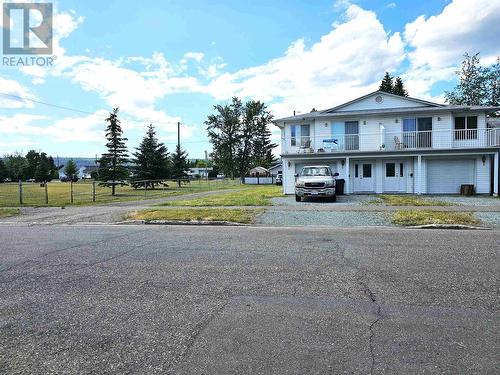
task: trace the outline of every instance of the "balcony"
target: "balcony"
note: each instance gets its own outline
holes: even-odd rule
[[[332,153],[350,151],[395,151],[437,149],[458,149],[500,147],[500,127],[490,129],[441,130],[384,132],[340,135],[329,138],[319,136],[313,137],[296,137],[287,140],[284,154],[307,153]]]

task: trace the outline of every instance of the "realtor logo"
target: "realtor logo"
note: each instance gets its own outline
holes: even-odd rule
[[[53,25],[52,23],[53,17],[53,10],[52,3],[3,3],[3,55],[43,55],[52,54]]]

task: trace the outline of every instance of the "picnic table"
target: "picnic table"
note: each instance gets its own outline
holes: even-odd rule
[[[135,189],[143,188],[146,189],[155,189],[155,185],[160,185],[164,187],[169,187],[168,183],[164,181],[160,181],[156,180],[152,181],[153,180],[143,180],[139,181],[135,181],[131,182],[131,186]]]
[[[119,186],[123,187],[124,186],[128,186],[128,183],[122,180],[120,181],[104,181],[99,183],[98,185],[101,186],[108,187]]]

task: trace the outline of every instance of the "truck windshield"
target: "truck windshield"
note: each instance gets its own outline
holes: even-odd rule
[[[327,167],[304,167],[301,172],[301,176],[330,176],[331,174],[330,169]]]

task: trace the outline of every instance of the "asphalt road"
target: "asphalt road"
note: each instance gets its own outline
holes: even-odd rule
[[[500,317],[499,313],[500,231],[433,231],[380,228],[368,229],[232,227],[82,226],[0,226],[0,373],[12,374],[159,373],[186,374],[298,374],[441,373],[460,374],[500,372]]]

